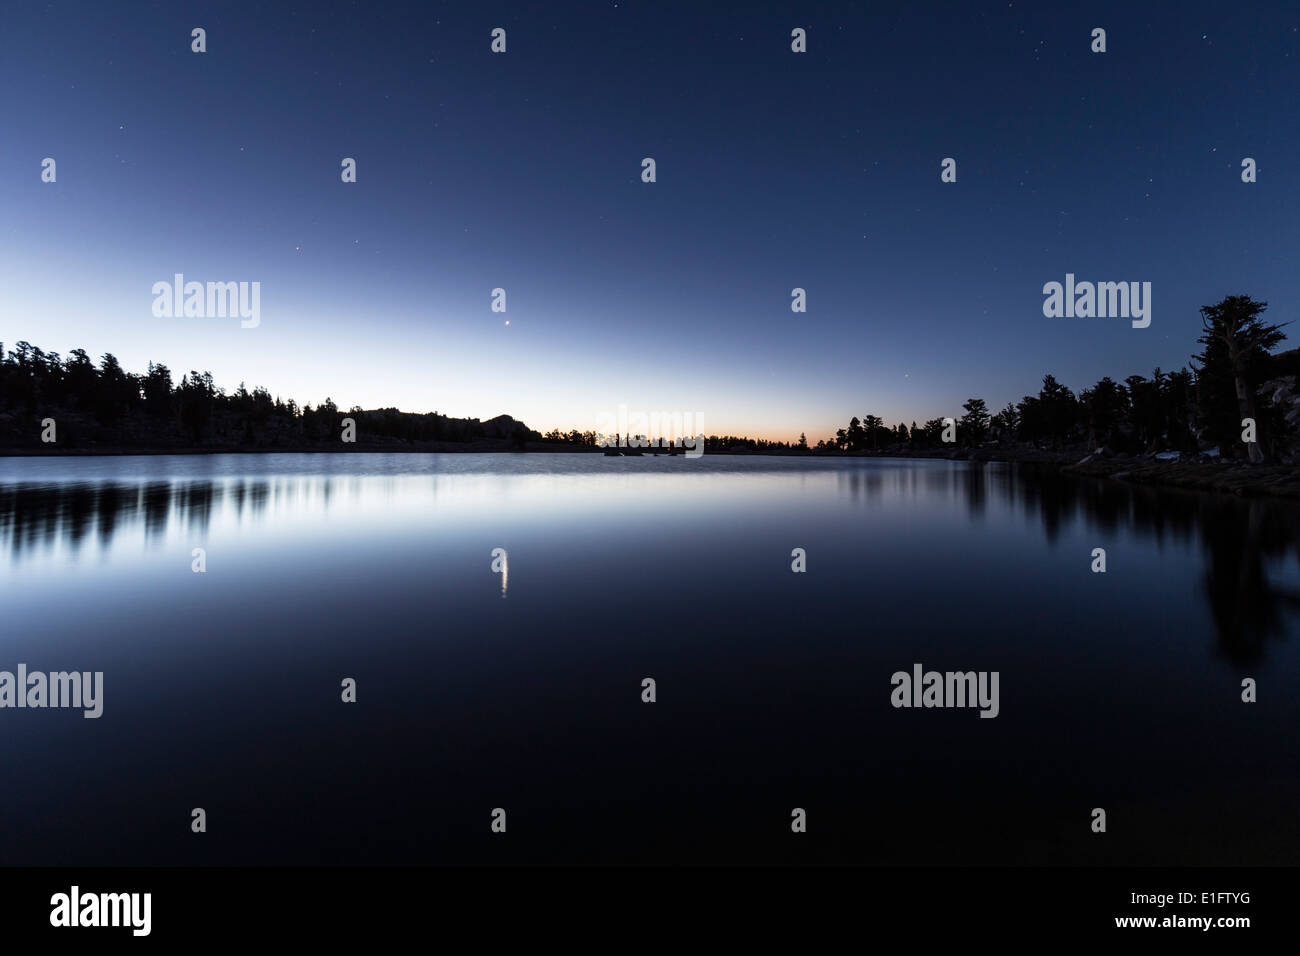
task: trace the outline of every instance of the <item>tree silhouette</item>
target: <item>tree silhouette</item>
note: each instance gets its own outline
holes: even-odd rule
[[[1219,302],[1201,309],[1203,331],[1197,342],[1205,347],[1195,358],[1202,363],[1208,402],[1218,407],[1211,424],[1221,442],[1227,442],[1240,425],[1228,428],[1222,414],[1224,404],[1222,382],[1231,379],[1238,417],[1258,420],[1254,392],[1256,372],[1265,361],[1270,350],[1286,338],[1279,325],[1265,324],[1259,317],[1267,308],[1267,302],[1258,302],[1247,296],[1228,296]],[[1261,441],[1247,443],[1247,452],[1251,462],[1262,462],[1265,457]]]
[[[991,419],[985,401],[978,398],[970,398],[963,405],[965,413],[958,422],[959,432],[965,442],[971,445],[978,445],[984,438],[988,431]]]

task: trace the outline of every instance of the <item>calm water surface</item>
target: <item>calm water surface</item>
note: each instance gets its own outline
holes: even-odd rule
[[[1300,653],[1300,516],[1292,506],[1065,480],[992,463],[722,457],[618,459],[579,455],[237,455],[0,460],[0,669],[104,671],[104,714],[96,721],[69,710],[0,709],[0,864],[613,862],[1300,863]],[[890,676],[918,662],[928,669],[1000,672],[1000,716],[981,720],[976,709],[893,709]],[[1108,833],[1090,833],[1091,808],[1107,809]],[[191,808],[207,810],[208,833],[190,833]],[[808,833],[789,832],[793,807],[808,811]],[[357,704],[340,702],[342,678],[357,680]],[[507,810],[507,834],[489,832],[494,807]],[[1240,701],[1243,678],[1258,681],[1258,704]],[[791,549],[807,550],[807,573],[791,573]],[[656,679],[658,702],[641,702],[642,678]],[[507,549],[507,574],[492,573],[493,548]],[[1089,571],[1097,547],[1107,550],[1107,574]],[[193,548],[206,549],[206,574],[191,572]]]

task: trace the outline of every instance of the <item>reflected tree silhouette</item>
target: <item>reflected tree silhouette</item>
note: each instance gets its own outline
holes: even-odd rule
[[[1300,611],[1300,589],[1275,581],[1276,565],[1289,559],[1300,568],[1300,508],[1290,502],[1226,497],[1127,485],[1122,482],[1068,476],[1041,466],[973,464],[969,467],[926,468],[918,478],[927,488],[963,502],[974,516],[984,516],[990,494],[1000,494],[1007,503],[1039,523],[1048,542],[1058,540],[1063,530],[1078,521],[1109,536],[1125,531],[1155,540],[1160,548],[1167,542],[1196,542],[1205,559],[1199,588],[1217,633],[1217,652],[1233,663],[1247,664],[1261,659],[1270,640],[1284,638]],[[284,482],[258,478],[226,481],[23,483],[0,483],[0,544],[15,563],[37,548],[61,539],[76,551],[95,536],[104,547],[129,528],[143,527],[147,539],[160,538],[174,523],[204,533],[220,507],[229,507],[238,517],[260,514],[271,500],[304,492]],[[865,505],[880,498],[885,475],[879,469],[852,470],[838,476],[851,496]],[[913,469],[896,477],[900,488],[916,487],[918,473]],[[325,503],[335,499],[331,478],[319,489]]]

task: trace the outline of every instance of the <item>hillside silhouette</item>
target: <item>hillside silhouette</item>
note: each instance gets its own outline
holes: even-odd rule
[[[507,414],[483,421],[431,413],[407,413],[394,408],[341,410],[328,398],[316,407],[274,397],[261,386],[248,391],[243,382],[230,394],[216,385],[210,372],[190,371],[176,384],[168,366],[150,363],[145,374],[127,373],[113,354],[104,354],[97,365],[79,348],[66,358],[22,341],[0,361],[0,448],[46,452],[122,450],[175,451],[198,450],[515,450],[542,436]],[[42,442],[42,422],[54,419],[56,442]],[[344,419],[353,421],[355,442],[342,442]]]

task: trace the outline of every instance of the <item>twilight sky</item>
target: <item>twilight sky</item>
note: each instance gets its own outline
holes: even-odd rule
[[[868,412],[893,424],[953,414],[973,395],[1000,409],[1052,373],[1071,387],[1186,364],[1199,330],[1198,308],[1233,293],[1270,301],[1270,321],[1295,319],[1300,282],[1300,7],[1295,3],[716,3],[632,2],[572,3],[151,3],[90,1],[11,4],[0,17],[0,81],[6,91],[0,159],[0,341],[117,355],[127,369],[211,370],[220,386],[262,384],[281,397],[487,418],[505,411],[537,428],[592,428],[616,408],[697,413],[704,432],[816,440]],[[1079,280],[1152,282],[1152,325],[1142,330],[1119,318],[1044,318],[1042,286],[1070,272]],[[155,318],[151,287],[179,272],[188,280],[261,282],[261,325],[245,330],[237,318]],[[207,29],[207,53],[191,53],[191,28]],[[807,29],[808,53],[791,53],[792,28]],[[807,314],[791,313],[792,288],[807,289]],[[1092,28],[1107,29],[1107,53],[1090,52]],[[342,158],[357,159],[357,183],[340,182]],[[492,28],[507,30],[507,53],[490,52]],[[657,183],[641,182],[642,157],[657,160]],[[1241,182],[1242,158],[1258,161],[1258,182]],[[957,182],[939,181],[944,157],[957,159]],[[492,288],[506,289],[508,312],[490,311]],[[57,160],[57,183],[41,182],[43,158]]]

